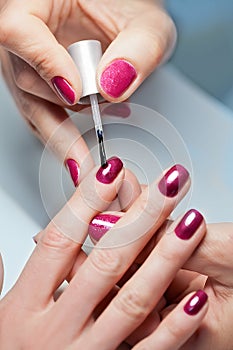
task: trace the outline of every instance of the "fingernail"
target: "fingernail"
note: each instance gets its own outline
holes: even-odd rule
[[[32,237],[33,240],[36,245],[37,243],[37,236],[36,235]]]
[[[109,231],[120,218],[120,217],[115,215],[109,214],[100,214],[96,216],[95,216],[89,225],[89,234],[93,240],[98,241],[99,241],[101,237]]]
[[[132,64],[124,60],[119,60],[114,61],[105,69],[101,75],[100,80],[100,84],[105,93],[112,97],[116,98],[121,96],[127,89],[134,80],[137,75],[136,71]]]
[[[75,187],[77,187],[79,178],[79,167],[78,163],[74,160],[72,159],[68,159],[66,162],[66,166],[69,172]]]
[[[208,300],[208,296],[204,291],[200,290],[198,290],[188,301],[185,305],[184,307],[184,311],[189,315],[195,315],[200,311],[207,301]]]
[[[100,167],[96,174],[96,177],[98,181],[105,184],[109,184],[112,183],[122,169],[123,165],[122,161],[118,158],[117,157],[113,157],[108,160],[106,165]]]
[[[203,215],[193,208],[186,213],[178,224],[175,229],[175,234],[180,238],[184,240],[187,240],[192,237],[192,236],[196,231],[201,224],[203,220]]]
[[[70,105],[74,104],[75,100],[75,92],[73,88],[71,86],[64,78],[57,76],[52,79],[52,83],[55,89],[59,96],[63,101],[64,102],[69,104]]]
[[[177,195],[177,194],[182,188],[188,179],[189,178],[189,174],[187,170],[181,165],[177,164],[172,167],[171,167],[160,181],[158,185],[160,192],[164,195],[168,197],[173,197]]]

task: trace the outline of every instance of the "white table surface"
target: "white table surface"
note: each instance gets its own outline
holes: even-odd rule
[[[132,101],[138,104],[150,107],[158,111],[170,121],[181,135],[188,149],[192,160],[193,190],[189,203],[190,207],[196,207],[204,213],[207,221],[233,221],[233,183],[232,179],[233,167],[233,116],[232,112],[197,88],[171,67],[167,66],[159,70],[151,76],[135,94]],[[46,225],[48,218],[41,199],[39,184],[39,166],[43,149],[39,142],[30,133],[22,120],[2,79],[0,81],[1,126],[0,131],[0,160],[1,164],[0,181],[0,250],[3,257],[5,268],[5,281],[3,294],[7,291],[14,282],[34,246],[32,237]]]

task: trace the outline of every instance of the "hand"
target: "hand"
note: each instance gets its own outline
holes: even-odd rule
[[[209,309],[206,316],[198,330],[198,335],[191,337],[187,343],[182,348],[182,350],[190,350],[201,349],[206,350],[210,349],[221,350],[231,350],[233,346],[231,321],[233,309],[233,279],[232,275],[233,259],[232,255],[233,243],[233,223],[219,223],[217,224],[209,224],[204,239],[184,266],[185,270],[179,272],[166,293],[166,298],[169,303],[176,303],[183,298],[185,294],[200,288],[205,290],[208,294],[209,298]]]
[[[131,345],[144,338],[154,331],[158,326],[160,320],[154,316],[156,312],[163,318],[167,316],[170,312],[187,294],[198,289],[203,289],[208,293],[209,299],[209,309],[207,314],[197,332],[182,346],[182,350],[208,349],[225,350],[231,350],[233,345],[231,323],[233,308],[233,295],[232,291],[233,287],[232,269],[233,263],[232,253],[233,245],[233,223],[218,223],[216,224],[208,224],[206,234],[203,240],[182,268],[177,274],[162,298],[160,304],[140,327],[137,331],[132,333],[128,340]],[[126,276],[121,282],[123,284],[134,274],[137,267],[143,263],[159,243],[162,237],[171,231],[171,221],[167,221],[153,237],[137,258]],[[95,235],[96,232],[91,228],[90,233]],[[105,234],[107,230],[101,232]]]
[[[81,246],[87,234],[88,224],[96,214],[109,206],[109,202],[114,198],[124,175],[124,170],[119,159],[115,158],[110,161],[111,171],[104,171],[101,167],[95,175],[95,169],[84,179],[71,199],[43,232],[39,234],[37,246],[14,287],[0,302],[0,342],[3,349],[80,349],[116,349],[119,345],[132,331],[138,327],[157,304],[179,269],[191,255],[204,236],[205,230],[204,220],[199,221],[195,228],[189,231],[189,239],[183,239],[185,231],[172,231],[170,235],[164,235],[145,263],[137,272],[121,289],[105,308],[101,308],[101,302],[111,291],[152,236],[189,189],[190,181],[187,171],[181,166],[172,169],[143,192],[124,216],[115,226],[115,234],[105,235],[87,258],[81,250]],[[206,295],[199,291],[199,299],[193,296],[191,298],[199,301],[192,309],[187,297],[161,323],[155,332],[141,343],[137,344],[134,349],[150,348],[156,343],[160,350],[177,349],[196,331],[207,310]],[[58,299],[54,300],[54,294],[65,278],[70,282]],[[168,183],[168,173],[174,181]]]
[[[76,41],[84,39],[97,39],[101,41],[105,53],[99,65],[97,74],[99,89],[106,99],[110,101],[122,101],[129,97],[133,92],[171,50],[174,45],[175,28],[173,23],[162,7],[161,1],[143,0],[128,0],[110,1],[103,0],[81,1],[65,0],[61,1],[45,0],[22,1],[12,0],[0,0],[0,44],[2,48],[0,52],[3,73],[20,111],[33,132],[44,143],[48,142],[51,148],[68,167],[75,185],[85,177],[94,165],[86,145],[73,123],[68,120],[59,130],[58,127],[69,117],[63,107],[69,107],[78,111],[79,106],[71,107],[78,102],[82,88],[78,71],[66,50],[67,46]],[[110,87],[108,79],[109,73],[114,81]],[[54,134],[55,129],[59,131]]]

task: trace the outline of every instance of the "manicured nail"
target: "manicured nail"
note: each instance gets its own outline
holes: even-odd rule
[[[75,92],[73,88],[71,86],[64,78],[57,76],[52,79],[52,83],[55,89],[59,96],[63,101],[64,102],[69,104],[70,105],[74,104],[75,100]]]
[[[96,174],[96,177],[98,181],[105,184],[109,184],[112,183],[122,169],[123,165],[122,161],[118,158],[117,157],[113,157],[108,160],[106,165],[100,167]]]
[[[93,240],[98,241],[99,241],[101,237],[109,231],[109,229],[113,227],[116,222],[120,219],[120,217],[115,215],[109,214],[100,214],[96,216],[95,216],[89,225],[89,234]]]
[[[189,173],[188,172],[182,165],[178,164],[177,164],[172,167],[171,167],[160,181],[158,185],[160,192],[164,195],[168,197],[172,197],[176,196],[181,189],[185,184],[189,177]]]
[[[79,167],[78,163],[74,160],[72,159],[68,159],[66,162],[66,166],[69,172],[75,187],[77,187],[79,178]]]
[[[124,60],[119,59],[112,62],[103,72],[100,79],[100,84],[105,93],[112,97],[117,98],[121,96],[127,89],[134,80],[137,75],[136,71],[132,64]]]
[[[203,221],[203,215],[193,208],[186,213],[178,224],[175,229],[175,234],[180,238],[184,240],[187,240],[192,237],[192,236],[196,231]]]
[[[202,308],[205,304],[207,302],[208,298],[207,294],[203,291],[202,290],[198,290],[188,301],[185,305],[184,307],[184,311],[189,315],[196,315]]]

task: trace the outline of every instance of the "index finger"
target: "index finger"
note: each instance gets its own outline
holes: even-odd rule
[[[104,169],[101,167],[96,173],[96,168],[88,175],[66,205],[55,217],[49,224],[43,232],[33,253],[13,290],[15,294],[15,301],[19,298],[24,301],[27,306],[34,308],[51,302],[54,292],[67,276],[86,237],[89,223],[95,214],[108,207],[110,201],[116,196],[119,185],[124,176],[123,164],[119,158],[116,157],[108,160],[109,167]]]

